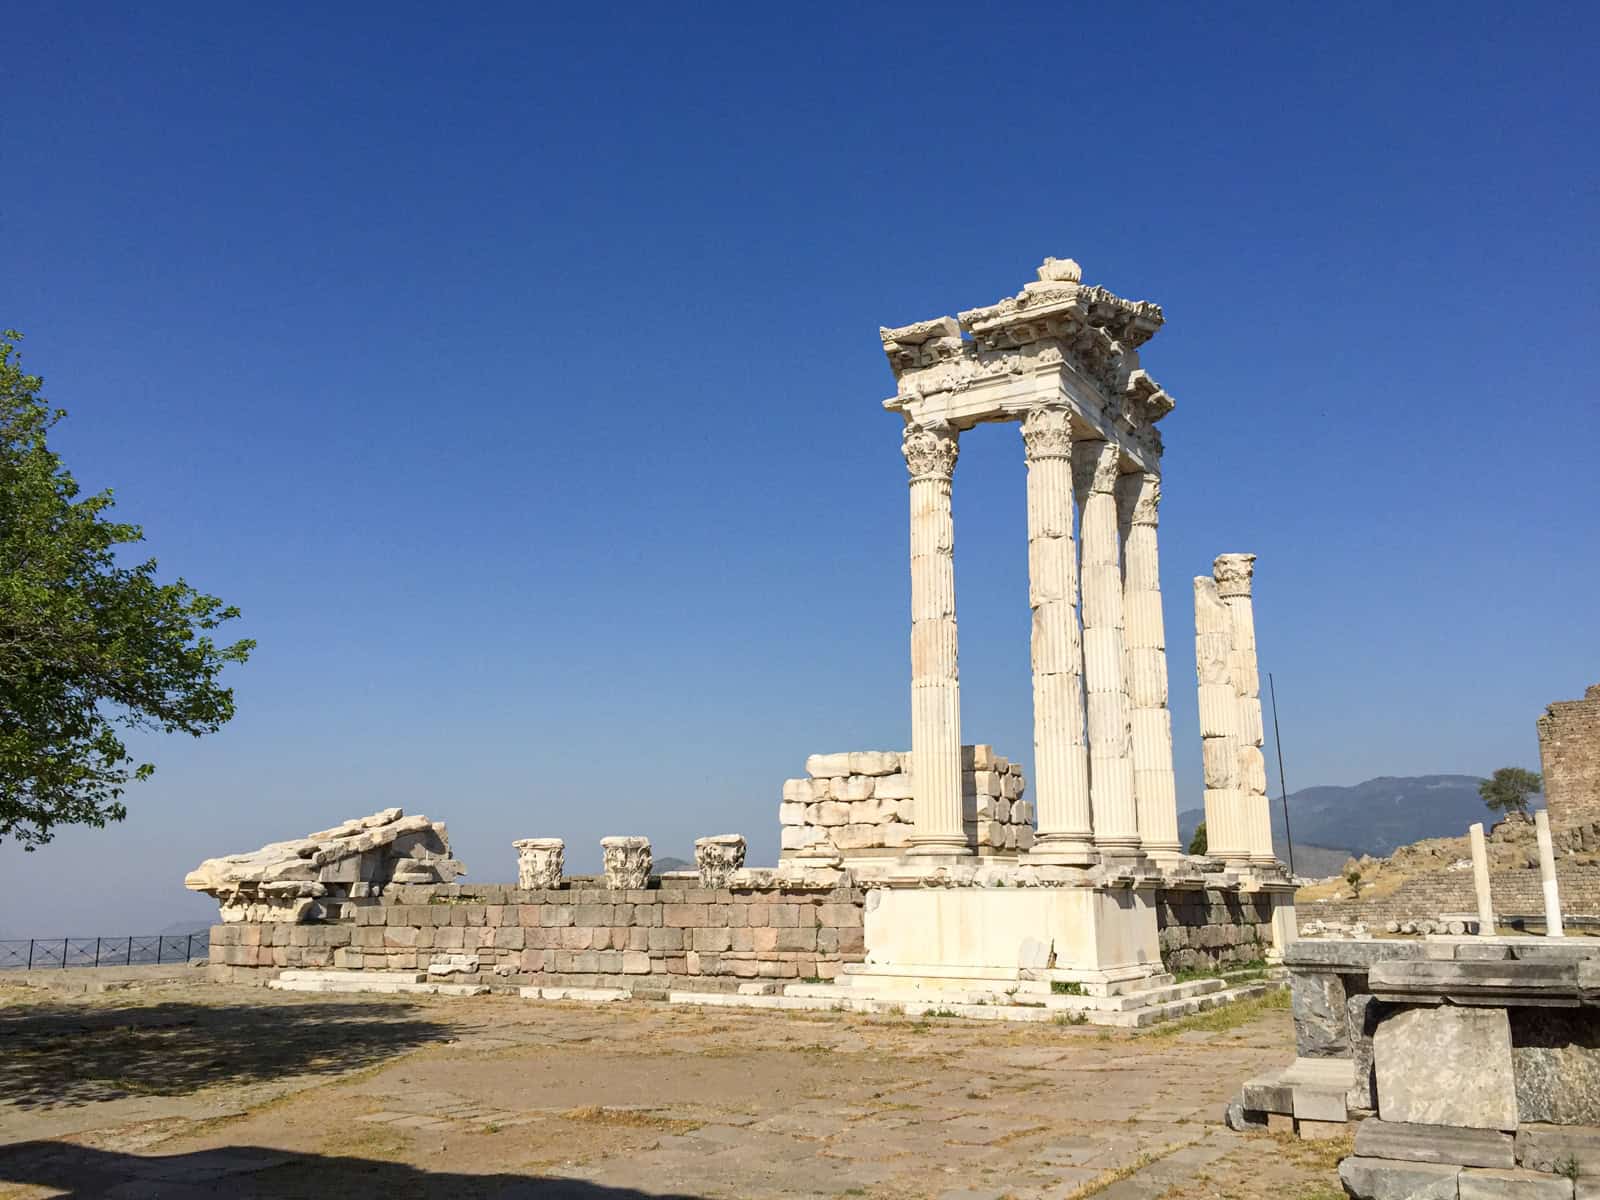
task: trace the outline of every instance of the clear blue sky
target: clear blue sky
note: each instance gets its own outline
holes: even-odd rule
[[[1255,550],[1261,661],[1277,676],[1292,786],[1536,763],[1534,719],[1600,676],[1596,365],[1600,9],[1490,5],[886,7],[403,5],[24,5],[7,18],[0,322],[26,331],[25,362],[70,413],[57,445],[86,487],[112,486],[163,566],[241,606],[260,650],[234,677],[240,715],[222,735],[149,747],[160,767],[119,828],[66,834],[35,855],[0,846],[0,930],[120,935],[204,911],[178,889],[192,864],[394,803],[446,820],[476,880],[512,878],[514,836],[564,835],[576,867],[594,867],[600,835],[641,832],[681,855],[696,835],[739,830],[770,861],[780,785],[813,752],[908,743],[906,483],[877,328],[987,303],[1016,290],[1046,254],[1077,257],[1088,281],[1165,305],[1169,323],[1143,357],[1179,403],[1167,422],[1162,551],[1181,805],[1199,803],[1189,580],[1222,551]],[[965,438],[955,498],[965,739],[1031,760],[1023,463],[1016,429],[993,426]]]

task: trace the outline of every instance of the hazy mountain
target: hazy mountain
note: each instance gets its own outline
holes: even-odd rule
[[[1353,855],[1387,856],[1397,847],[1426,838],[1463,835],[1470,823],[1494,819],[1477,792],[1480,777],[1461,775],[1428,775],[1409,777],[1381,777],[1347,787],[1317,786],[1290,793],[1289,802],[1291,828],[1297,851],[1297,867],[1302,874],[1321,874],[1298,861],[1300,846],[1347,849]],[[1180,812],[1180,834],[1186,841],[1204,814],[1200,808]],[[1282,801],[1272,800],[1274,842],[1284,841]]]

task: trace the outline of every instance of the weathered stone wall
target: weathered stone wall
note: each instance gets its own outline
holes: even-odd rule
[[[1552,827],[1557,830],[1600,822],[1600,684],[1588,687],[1583,700],[1553,702],[1536,723],[1538,733],[1545,793]]]
[[[904,751],[862,751],[809,756],[806,763],[807,777],[785,781],[779,811],[782,857],[822,849],[847,857],[902,853],[910,844],[914,823],[911,753]],[[990,745],[962,747],[962,814],[967,843],[981,856],[1012,857],[1034,845],[1032,804],[1025,799],[1026,782],[1019,765],[995,753]]]
[[[1380,928],[1388,922],[1437,919],[1441,913],[1476,913],[1476,899],[1471,871],[1440,871],[1409,878],[1389,895],[1370,899],[1302,903],[1296,910],[1301,923],[1316,919],[1344,923],[1365,922],[1370,929]],[[1509,916],[1535,916],[1544,913],[1541,878],[1537,869],[1491,871],[1491,900],[1497,914]],[[1600,916],[1600,866],[1556,860],[1562,913],[1569,916]]]
[[[842,963],[861,960],[863,893],[858,889],[737,891],[701,888],[691,881],[662,880],[657,888],[610,891],[599,880],[576,877],[561,889],[525,890],[508,885],[392,887],[379,899],[348,905],[340,920],[308,924],[273,923],[217,925],[211,930],[211,978],[229,982],[263,982],[286,967],[421,971],[452,956],[476,955],[480,969],[454,981],[509,985],[733,990],[743,980],[833,978]]]
[[[1242,893],[1235,889],[1209,888],[1173,888],[1158,892],[1156,910],[1162,962],[1171,971],[1257,961],[1264,958],[1272,945],[1272,897],[1268,892]]]
[[[863,889],[705,889],[688,880],[665,878],[646,890],[610,890],[598,879],[576,877],[560,889],[532,890],[506,885],[391,886],[383,896],[346,904],[339,919],[300,924],[286,922],[230,923],[212,928],[210,974],[216,981],[263,983],[284,968],[422,971],[457,956],[476,956],[479,969],[452,976],[452,982],[479,982],[494,986],[617,987],[639,989],[734,990],[741,981],[833,979],[843,964],[863,960]],[[1259,960],[1271,945],[1271,897],[1217,888],[1184,888],[1158,893],[1157,910],[1163,960],[1173,969]]]

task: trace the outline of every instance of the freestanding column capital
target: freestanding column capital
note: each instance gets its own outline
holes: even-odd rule
[[[1026,461],[1032,462],[1050,458],[1070,459],[1072,452],[1071,413],[1064,405],[1044,403],[1034,407],[1023,417],[1022,428]]]
[[[957,433],[950,426],[907,422],[903,436],[902,449],[912,481],[930,477],[948,479],[952,478],[959,452]]]
[[[1213,573],[1220,596],[1224,599],[1251,596],[1254,565],[1257,555],[1250,553],[1220,554],[1214,561]]]
[[[1091,495],[1101,494],[1110,495],[1114,493],[1119,473],[1120,452],[1117,446],[1104,440],[1092,439],[1079,442],[1072,455],[1074,485],[1081,503]]]

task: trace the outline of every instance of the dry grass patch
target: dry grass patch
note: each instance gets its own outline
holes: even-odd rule
[[[703,1126],[704,1122],[692,1120],[666,1117],[651,1110],[590,1105],[566,1110],[559,1115],[567,1120],[612,1127],[644,1128],[673,1133],[689,1133]]]

